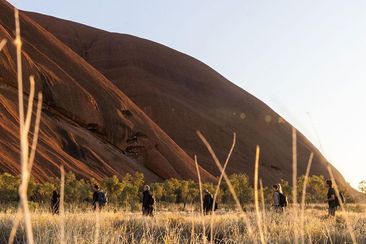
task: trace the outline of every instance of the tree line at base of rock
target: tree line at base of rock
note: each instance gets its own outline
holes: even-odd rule
[[[103,191],[107,193],[109,204],[117,207],[121,207],[127,210],[134,210],[139,208],[141,200],[144,177],[142,173],[137,172],[133,175],[127,174],[120,178],[114,176],[105,178],[99,183],[94,179],[89,180],[81,179],[77,179],[73,172],[68,172],[65,176],[65,203],[73,205],[90,203],[92,200],[92,185],[98,184]],[[199,184],[192,180],[183,180],[172,178],[161,182],[150,183],[150,186],[156,202],[182,204],[183,209],[187,203],[188,204],[200,202]],[[29,184],[28,197],[30,201],[40,206],[44,205],[48,207],[53,190],[59,191],[60,187],[60,178],[50,178],[47,182],[37,183],[32,179]],[[12,175],[8,173],[0,174],[0,203],[5,204],[15,204],[18,200],[18,189],[20,182],[20,177]],[[248,176],[244,174],[233,174],[228,176],[242,206],[253,203],[254,199],[254,190]],[[306,199],[306,203],[323,203],[327,192],[327,188],[324,177],[313,175],[308,180]],[[227,208],[235,208],[235,203],[231,194],[225,181],[223,181],[217,196],[217,202]],[[280,183],[285,194],[291,203],[291,188],[289,183],[282,179]],[[272,187],[265,187],[263,190],[266,204],[271,204],[272,200]],[[304,176],[298,177],[298,199],[301,199]],[[203,183],[202,189],[207,189],[213,194],[216,189],[216,185],[212,183]],[[353,201],[349,197],[348,202]]]

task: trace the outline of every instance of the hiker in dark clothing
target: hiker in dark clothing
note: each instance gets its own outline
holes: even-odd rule
[[[273,185],[273,205],[275,212],[283,212],[283,208],[280,205],[280,197],[279,188],[277,184]]]
[[[53,191],[52,197],[51,200],[51,210],[52,214],[59,214],[59,210],[60,196],[57,192],[58,191]]]
[[[281,184],[276,184],[274,185],[273,186],[273,192],[274,190],[273,197],[273,205],[275,212],[279,213],[283,213],[285,206],[286,208],[288,203],[287,198],[283,193]]]
[[[213,197],[211,193],[206,189],[205,188],[204,192],[203,205],[204,214],[208,214],[212,211],[213,205]]]
[[[338,203],[335,190],[332,186],[332,181],[330,180],[326,180],[326,184],[328,185],[327,199],[326,201],[328,204],[328,215],[331,216],[335,216],[338,205]]]
[[[94,211],[95,210],[100,210],[106,205],[108,201],[107,198],[106,193],[103,192],[97,184],[96,183],[93,187],[93,199],[92,203]]]
[[[154,205],[155,201],[153,197],[151,192],[150,191],[150,186],[146,185],[144,187],[142,203],[142,211],[143,215],[148,216],[153,216]]]

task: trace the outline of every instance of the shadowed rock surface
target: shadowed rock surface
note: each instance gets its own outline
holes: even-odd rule
[[[34,73],[36,82],[36,90],[44,92],[44,104],[39,144],[33,174],[37,180],[44,180],[50,176],[59,175],[58,165],[64,164],[67,170],[72,170],[80,176],[100,179],[105,176],[115,175],[119,176],[137,171],[143,172],[148,181],[159,180],[171,177],[184,178],[196,177],[196,171],[194,161],[116,86],[70,49],[25,15],[20,14],[23,49],[22,53],[24,72],[25,93],[28,93],[28,76]],[[0,114],[1,118],[0,131],[0,170],[18,174],[20,168],[19,157],[18,101],[17,94],[15,47],[12,43],[14,36],[14,14],[12,6],[4,1],[0,1],[0,39],[7,38],[9,42],[0,54]],[[126,149],[132,146],[128,139],[137,136],[135,148],[133,155]],[[204,180],[214,180],[213,176],[202,169]]]

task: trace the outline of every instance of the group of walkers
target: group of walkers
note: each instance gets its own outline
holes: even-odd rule
[[[343,194],[339,191],[340,200],[337,196],[335,189],[333,188],[333,184],[332,180],[326,180],[326,183],[328,187],[327,195],[326,198],[325,203],[328,203],[328,215],[331,216],[335,216],[337,210],[340,206],[342,202],[343,204],[345,201]],[[288,202],[287,198],[284,193],[283,193],[281,184],[277,184],[273,185],[273,207],[275,212],[279,213],[283,213],[288,204]]]
[[[335,216],[337,210],[341,202],[344,202],[344,198],[342,193],[339,194],[341,199],[338,198],[335,189],[333,188],[333,184],[331,180],[325,180],[328,187],[327,197],[325,202],[328,203],[328,216]],[[273,210],[277,213],[283,213],[285,208],[288,206],[288,202],[287,198],[283,192],[281,184],[276,184],[272,186],[273,192]],[[155,200],[148,184],[143,187],[142,206],[142,214],[145,216],[153,216]],[[108,202],[107,194],[103,191],[100,188],[96,183],[93,187],[93,196],[92,205],[94,210],[101,210]],[[203,192],[203,203],[202,201],[203,212],[205,215],[209,214],[218,209],[217,204],[214,200],[213,196],[207,188]],[[51,202],[51,210],[53,214],[59,214],[60,196],[56,191],[53,191]]]
[[[108,198],[106,193],[102,190],[100,188],[97,184],[93,184],[93,193],[92,206],[93,210],[100,210],[104,208],[106,206],[108,202]],[[143,215],[148,216],[153,216],[153,212],[154,208],[155,200],[150,190],[150,186],[146,185],[144,187],[142,202],[142,211]],[[60,195],[57,191],[53,191],[51,199],[51,210],[52,214],[59,214],[60,200]]]
[[[103,208],[108,202],[107,194],[103,191],[100,188],[97,184],[94,184],[93,187],[93,194],[92,205],[94,210],[99,210]],[[54,190],[52,194],[51,201],[51,210],[52,214],[59,214],[60,200],[60,194],[56,191]]]

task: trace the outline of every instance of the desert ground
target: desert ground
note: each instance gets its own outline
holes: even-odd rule
[[[77,209],[66,213],[64,217],[53,215],[44,210],[35,210],[32,216],[33,227],[35,243],[60,243],[62,228],[64,228],[63,243],[257,243],[261,241],[260,233],[262,231],[265,243],[295,243],[295,232],[299,242],[312,243],[353,243],[347,227],[347,221],[350,225],[357,243],[366,243],[366,206],[353,204],[348,206],[347,214],[338,213],[336,218],[327,218],[326,205],[308,205],[305,212],[304,229],[301,228],[300,212],[290,208],[283,215],[275,213],[268,208],[266,212],[261,211],[262,223],[259,230],[255,212],[250,210],[246,213],[253,231],[253,236],[249,235],[244,219],[244,215],[237,211],[219,210],[213,216],[209,215],[203,216],[193,208],[183,211],[177,211],[161,209],[156,212],[154,217],[144,217],[138,212],[127,212],[110,209],[98,213],[90,211],[81,211]],[[0,243],[6,243],[9,237],[15,214],[10,210],[0,213]],[[23,243],[27,239],[22,226],[16,234],[15,243]],[[211,221],[213,227],[211,232]]]

